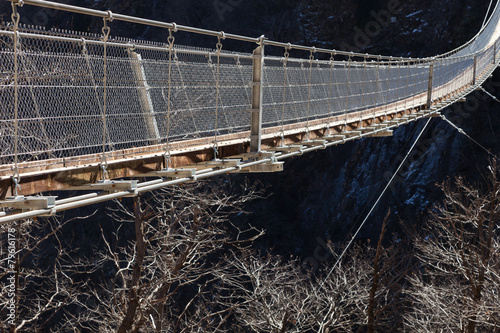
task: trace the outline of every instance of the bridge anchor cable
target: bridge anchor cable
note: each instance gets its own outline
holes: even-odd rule
[[[469,135],[461,128],[459,127],[449,120],[443,115],[441,115],[441,119],[442,119],[453,127],[461,134],[465,136],[474,143],[486,152],[491,156],[495,158],[495,159],[499,159],[498,157],[485,147],[478,142],[478,141],[474,139]]]
[[[401,169],[405,164],[409,157],[411,153],[419,141],[422,135],[426,129],[432,118],[429,118],[423,127],[412,146],[410,148],[406,155],[392,176],[382,192],[377,199],[370,210],[367,214],[347,245],[342,252],[323,281],[321,282],[320,287],[322,287],[338,265],[352,244],[362,228],[365,224],[372,213],[386,192]]]
[[[500,103],[500,101],[497,97],[490,93],[485,89],[481,86],[480,89],[486,94],[496,101]]]

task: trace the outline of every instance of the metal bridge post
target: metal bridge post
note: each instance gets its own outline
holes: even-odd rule
[[[477,65],[477,55],[474,56],[473,74],[473,85],[477,84],[476,83],[476,79]]]
[[[431,108],[432,100],[433,80],[434,72],[434,62],[433,60],[430,64],[429,69],[428,92],[427,101],[427,109],[429,109]]]
[[[496,62],[497,48],[497,42],[496,40],[493,46],[493,64],[497,63]]]
[[[262,120],[263,80],[264,50],[264,37],[262,36],[260,40],[259,45],[253,52],[253,66],[252,75],[253,79],[252,84],[251,119],[250,152],[261,152]]]

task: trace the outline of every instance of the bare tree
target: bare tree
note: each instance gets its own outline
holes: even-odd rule
[[[390,210],[383,222],[380,235],[376,249],[372,249],[368,248],[364,250],[367,260],[372,260],[373,264],[369,263],[371,272],[366,312],[366,319],[365,324],[361,327],[365,327],[368,333],[380,331],[389,331],[395,327],[402,327],[403,315],[402,307],[404,303],[404,296],[403,291],[405,278],[414,266],[411,247],[404,246],[408,243],[400,238],[390,244],[384,246],[384,240],[387,230],[387,226],[390,215]]]
[[[339,331],[353,331],[357,327],[361,327],[365,321],[365,313],[367,306],[368,294],[371,277],[371,260],[372,256],[367,256],[367,249],[355,244],[339,263],[332,272],[324,277],[320,277],[314,287],[315,303],[316,303],[314,316],[315,320],[314,332],[323,333],[327,333]]]
[[[411,309],[406,317],[406,326],[412,330],[423,332],[454,331],[467,332],[485,331],[490,332],[500,332],[500,297],[498,293],[500,270],[499,224],[500,210],[500,188],[499,171],[494,161],[489,169],[486,189],[482,190],[465,182],[463,178],[457,178],[454,187],[448,183],[441,185],[445,195],[444,205],[433,213],[423,235],[415,240],[421,265],[419,271],[410,278],[411,286],[407,291],[411,301]]]
[[[54,218],[46,219],[42,218],[37,220],[23,220],[3,226],[0,246],[5,254],[0,261],[0,265],[5,268],[0,274],[0,316],[5,320],[0,324],[1,332],[45,332],[50,329],[57,330],[59,318],[66,308],[73,306],[75,301],[74,294],[80,285],[80,281],[75,281],[70,274],[71,270],[65,264],[64,257],[71,254],[72,250],[67,248],[63,236],[63,228],[79,218],[69,219]]]
[[[226,257],[227,269],[220,272],[220,278],[226,291],[220,293],[221,297],[220,301],[235,309],[235,319],[239,327],[243,327],[252,332],[305,332],[312,327],[313,323],[311,318],[313,301],[310,293],[312,289],[311,282],[305,274],[300,270],[300,263],[297,259],[285,260],[279,257],[270,255],[263,257],[249,251],[244,257],[233,255]]]
[[[284,259],[273,255],[261,256],[249,251],[243,256],[228,255],[226,270],[220,272],[220,279],[223,284],[220,302],[234,308],[236,321],[239,327],[244,327],[250,332],[311,332],[326,333],[342,331],[362,331],[366,330],[370,332],[390,330],[397,325],[401,326],[402,282],[412,262],[403,253],[403,247],[399,244],[388,247],[382,246],[388,217],[384,222],[380,238],[376,249],[367,244],[353,246],[334,269],[323,267],[326,274],[313,275],[299,259]],[[330,248],[332,255],[335,249]]]
[[[84,270],[93,265],[97,265],[101,271],[111,275],[111,279],[104,277],[99,285],[90,287],[86,292],[89,296],[80,302],[81,311],[68,321],[68,328],[76,329],[73,323],[101,332],[195,332],[206,330],[223,332],[232,309],[225,309],[215,302],[214,292],[218,279],[216,273],[222,269],[218,256],[223,254],[228,246],[235,248],[260,236],[261,232],[254,230],[242,230],[230,221],[230,217],[244,212],[243,205],[246,201],[254,199],[262,194],[253,186],[244,188],[241,192],[229,194],[229,186],[212,186],[204,182],[184,186],[170,187],[146,197],[135,197],[132,210],[120,201],[116,202],[117,208],[110,209],[110,216],[122,225],[115,233],[114,240],[102,235],[107,249],[99,253],[92,261],[80,266]],[[125,240],[128,228],[133,236]]]

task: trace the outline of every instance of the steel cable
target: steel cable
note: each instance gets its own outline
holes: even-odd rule
[[[327,275],[320,284],[320,288],[321,288],[333,272],[342,259],[345,254],[352,244],[362,228],[365,224],[387,190],[390,186],[397,175],[408,159],[411,153],[419,141],[422,135],[430,122],[433,118],[429,118],[423,127],[412,146],[410,148],[408,152],[394,173],[387,184],[384,189],[375,202],[356,231],[347,245],[344,249]]]

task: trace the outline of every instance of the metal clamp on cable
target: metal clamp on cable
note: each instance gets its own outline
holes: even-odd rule
[[[214,153],[214,160],[217,160],[218,158],[218,143],[216,140],[212,143],[214,143],[213,149]]]
[[[102,181],[104,181],[108,178],[107,163],[106,156],[103,154],[102,162],[101,162],[100,166],[102,174]]]
[[[260,46],[264,46],[266,38],[265,35],[261,35],[258,39],[257,45],[258,44]]]
[[[108,13],[108,17],[104,19],[107,20],[110,22],[111,22],[115,19],[114,18],[113,14],[111,10],[108,10],[107,13]]]
[[[12,177],[14,198],[15,197],[18,197],[18,190],[22,187],[19,185],[20,181],[20,177],[18,167],[14,168],[14,173]]]
[[[171,163],[171,156],[169,152],[166,152],[164,155],[164,161],[165,169],[170,169]]]

